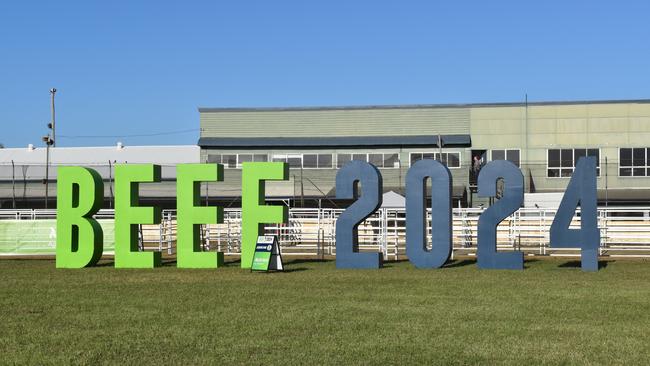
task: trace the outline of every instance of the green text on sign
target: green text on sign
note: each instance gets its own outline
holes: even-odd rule
[[[259,236],[256,243],[255,251],[253,255],[253,259],[251,267],[251,270],[264,271],[268,271],[274,247],[274,236]]]

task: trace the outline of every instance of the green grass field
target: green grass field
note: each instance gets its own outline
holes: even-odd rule
[[[99,267],[80,270],[56,270],[52,260],[0,260],[0,363],[10,364],[350,364],[647,364],[650,356],[650,262],[627,260],[612,261],[598,273],[582,273],[574,261],[545,259],[527,262],[525,271],[479,271],[473,260],[455,261],[442,270],[416,270],[409,262],[389,263],[381,270],[336,270],[333,262],[288,261],[286,273],[252,273],[238,268],[238,262],[217,270],[178,270],[173,263],[154,270],[115,270],[109,261]]]

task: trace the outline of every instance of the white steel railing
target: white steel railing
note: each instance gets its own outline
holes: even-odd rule
[[[264,226],[265,233],[277,236],[284,256],[311,256],[320,257],[336,255],[336,220],[343,210],[318,208],[290,208],[288,224],[269,224]],[[601,234],[600,255],[615,257],[650,257],[650,207],[638,208],[598,208],[598,223]],[[497,250],[509,251],[519,250],[528,255],[580,256],[579,248],[549,248],[549,230],[557,210],[542,208],[522,208],[504,220],[497,228]],[[405,209],[381,208],[358,226],[360,251],[382,252],[385,260],[405,259]],[[223,252],[227,255],[239,255],[241,246],[241,209],[225,209],[223,224],[203,225],[200,231],[201,241],[204,250]],[[477,225],[482,209],[474,208],[459,208],[453,210],[453,255],[475,255],[477,244]],[[141,225],[139,232],[139,246],[141,250],[155,250],[174,254],[176,239],[176,212],[172,210],[163,210],[161,225]],[[56,210],[0,210],[0,220],[51,220],[56,218]],[[99,219],[110,220],[114,218],[114,210],[100,210],[95,217]],[[427,212],[427,241],[430,248],[430,227],[431,213],[430,208]],[[580,217],[576,214],[570,228],[580,229]]]

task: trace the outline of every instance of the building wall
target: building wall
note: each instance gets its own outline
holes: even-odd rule
[[[201,153],[198,146],[119,146],[89,147],[58,147],[49,149],[49,166],[47,170],[49,181],[46,195],[46,186],[44,182],[46,175],[46,163],[47,149],[39,147],[0,149],[0,208],[9,208],[15,207],[32,208],[45,207],[45,197],[49,196],[49,208],[55,207],[57,187],[56,183],[58,166],[84,166],[94,169],[103,177],[104,186],[105,207],[112,207],[114,188],[115,165],[125,163],[134,164],[161,164],[161,183],[145,183],[138,185],[141,198],[151,198],[159,202],[163,201],[168,202],[164,207],[173,207],[176,195],[176,165],[183,163],[199,163]]]
[[[257,110],[200,109],[200,117],[201,137],[290,137],[339,136],[373,136],[459,134],[468,133],[470,122],[470,110],[464,108],[375,107],[346,109],[342,108],[303,109],[287,110],[280,109],[274,110],[263,109]]]
[[[598,181],[599,196],[603,196],[606,187],[612,198],[650,201],[650,177],[619,177],[619,148],[650,147],[650,100],[642,101],[585,102],[513,104],[439,106],[370,107],[239,110],[219,109],[201,109],[201,137],[294,137],[361,136],[403,136],[449,134],[470,134],[471,147],[444,147],[443,152],[459,152],[462,166],[451,170],[456,192],[471,188],[470,173],[473,154],[486,149],[486,159],[490,160],[491,152],[496,149],[515,149],[519,151],[522,171],[525,177],[527,192],[561,192],[566,188],[570,177],[548,177],[548,149],[598,149],[600,170]],[[404,178],[409,167],[409,153],[417,151],[439,152],[436,146],[421,148],[404,146],[400,148],[331,149],[303,150],[287,149],[257,150],[261,153],[307,153],[400,152],[401,167],[397,169],[381,169],[386,189],[399,191],[404,185]],[[332,193],[337,169],[291,169],[291,175],[293,194],[306,196]],[[236,169],[227,169],[226,176],[230,190],[235,193],[240,186],[240,172]],[[202,149],[202,162],[211,154],[240,152],[232,149]]]
[[[470,133],[470,112],[469,108],[455,107],[432,108],[423,106],[397,106],[392,107],[312,108],[280,109],[218,109],[200,108],[201,137],[327,137],[350,136],[405,136],[432,135],[461,135]],[[246,150],[202,148],[201,161],[207,161],[209,154],[264,153],[269,155],[285,153],[326,153],[335,155],[341,153],[399,153],[400,168],[380,168],[385,190],[403,191],[405,174],[410,166],[410,152],[427,152],[432,150],[428,148],[403,147],[401,148],[345,148],[297,150],[287,149]],[[290,184],[268,182],[267,194],[283,196],[288,195],[314,197],[333,196],[337,168],[328,169],[290,169]],[[457,194],[464,190],[468,177],[469,150],[462,148],[445,148],[442,152],[454,152],[460,155],[462,166],[451,170]],[[225,181],[214,185],[215,192],[231,192],[240,195],[241,179],[241,169],[225,169]]]
[[[606,185],[611,190],[630,189],[650,189],[650,177],[619,177],[619,148],[650,147],[650,103],[612,103],[590,104],[555,105],[541,105],[486,108],[471,108],[471,132],[473,149],[517,148],[521,150],[522,169],[527,179],[527,187],[531,186],[528,178],[532,176],[535,189],[539,191],[554,191],[563,190],[569,182],[569,178],[548,177],[547,171],[548,161],[548,149],[587,148],[599,148],[601,172],[598,181],[598,190],[604,190]]]
[[[379,168],[383,179],[384,192],[392,190],[402,194],[404,187],[406,174],[410,165],[409,161],[411,152],[426,152],[432,150],[420,148],[405,148],[357,149],[344,148],[346,149],[312,149],[308,150],[276,149],[239,150],[235,149],[202,149],[201,158],[202,163],[209,161],[209,155],[224,154],[266,154],[270,157],[276,154],[299,154],[303,153],[318,154],[332,154],[334,159],[332,168],[290,168],[289,182],[267,182],[267,192],[268,196],[322,197],[334,195],[335,180],[337,171],[336,164],[336,154],[364,153],[382,153],[389,154],[398,153],[400,162],[399,167],[389,168]],[[216,196],[241,196],[241,168],[224,168],[224,182],[211,184],[210,188]],[[463,148],[444,148],[443,152],[459,153],[461,166],[450,170],[457,195],[461,195],[468,179],[469,167],[468,163],[470,158],[469,149]]]

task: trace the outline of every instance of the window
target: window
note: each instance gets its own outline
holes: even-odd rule
[[[352,160],[366,161],[367,163],[367,154],[352,154]]]
[[[299,154],[274,154],[272,160],[274,162],[283,162],[288,163],[290,168],[298,168],[302,167],[303,161],[303,155]]]
[[[650,148],[621,148],[619,151],[619,175],[625,177],[637,177],[641,176],[643,177],[650,176]]]
[[[597,176],[600,172],[599,163],[599,149],[549,149],[547,152],[547,177],[571,177],[576,164],[580,157],[591,156],[596,157],[597,167]]]
[[[368,154],[368,162],[376,166],[377,167],[383,167],[383,154]]]
[[[520,167],[520,150],[516,149],[499,149],[495,150],[491,150],[491,161],[500,160],[508,160],[514,164],[518,167]]]
[[[318,168],[333,168],[333,155],[331,154],[318,154]]]
[[[208,154],[208,163],[214,163],[223,164],[225,169],[226,168],[232,169],[241,167],[241,162],[250,161],[267,161],[268,158],[266,154]]]
[[[318,155],[316,154],[304,154],[303,157],[303,167],[306,168],[317,168],[318,166]]]
[[[242,163],[247,162],[265,162],[268,160],[268,156],[265,154],[238,154],[237,157],[237,168],[241,168]]]
[[[351,160],[358,160],[368,162],[379,168],[399,168],[399,155],[396,153],[370,153],[366,154],[356,153],[352,154],[348,153],[341,153],[337,155],[337,168],[341,168]]]
[[[225,168],[236,168],[237,166],[237,155],[235,154],[230,154],[228,155],[222,155],[222,164],[223,164]]]
[[[242,164],[246,162],[252,162],[253,160],[253,155],[251,154],[239,154],[237,159],[237,163],[238,167],[241,167]]]
[[[303,154],[303,168],[313,169],[316,168],[332,168],[332,154]]]
[[[342,167],[350,161],[352,160],[351,158],[351,154],[337,154],[337,168],[341,168]]]
[[[419,160],[426,159],[431,159],[435,160],[434,153],[411,153],[410,156],[410,165],[412,165]]]
[[[386,168],[399,168],[400,164],[399,159],[399,155],[396,153],[392,154],[384,154],[383,157],[383,167]]]
[[[300,155],[294,154],[290,155],[287,155],[287,164],[288,162],[290,168],[298,168],[302,167],[302,158],[304,158]]]
[[[274,154],[271,161],[278,162],[285,162],[289,164],[290,168],[300,168],[311,169],[332,168],[332,154]]]
[[[445,165],[450,168],[460,168],[461,164],[459,152],[443,152],[442,155],[438,152],[432,153],[421,153],[415,152],[410,154],[410,164],[413,164],[419,160],[426,159],[431,159],[439,161]]]

